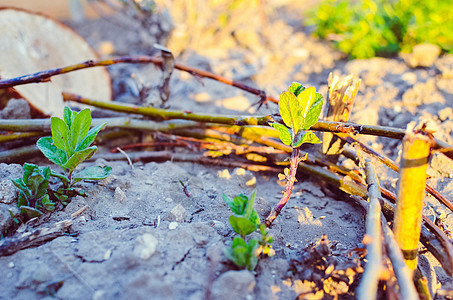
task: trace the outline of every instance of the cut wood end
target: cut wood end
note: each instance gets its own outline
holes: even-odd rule
[[[99,58],[95,51],[87,44],[85,40],[70,28],[62,23],[44,15],[30,12],[20,9],[5,7],[0,7],[0,42],[2,54],[0,58],[0,78],[9,79],[50,69],[59,68],[89,60]],[[111,100],[112,94],[110,77],[105,67],[98,67],[93,69],[82,70],[63,75],[54,76],[50,82],[23,85],[14,87],[14,91],[29,102],[33,109],[45,115],[53,115],[62,116],[64,105],[61,92],[66,91],[76,93],[91,98],[107,101]]]

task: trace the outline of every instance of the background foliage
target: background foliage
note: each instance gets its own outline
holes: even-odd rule
[[[453,53],[453,2],[449,0],[434,0],[430,1],[416,0],[402,0],[398,1],[372,0],[353,1],[347,0],[323,0],[311,12],[307,22],[308,25],[314,25],[316,35],[322,38],[328,38],[335,41],[339,49],[355,58],[367,58],[377,56],[391,56],[396,54],[400,51],[405,52],[410,52],[415,44],[430,43],[435,44],[445,51]]]

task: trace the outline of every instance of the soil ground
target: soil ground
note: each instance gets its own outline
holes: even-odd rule
[[[70,233],[39,246],[1,257],[0,299],[29,299],[44,298],[75,299],[215,299],[294,299],[302,292],[313,298],[331,298],[336,294],[345,299],[354,298],[353,294],[332,283],[331,294],[309,294],[312,284],[294,275],[294,261],[302,261],[325,234],[329,238],[331,252],[345,263],[359,263],[345,257],[355,249],[364,247],[361,243],[365,230],[365,213],[346,196],[335,192],[326,184],[308,174],[300,174],[291,199],[270,230],[276,256],[260,259],[254,272],[235,270],[224,258],[222,251],[235,235],[228,222],[230,212],[222,198],[222,192],[231,197],[241,193],[250,194],[257,189],[256,208],[262,221],[280,198],[282,189],[275,174],[254,173],[240,169],[227,169],[190,163],[163,162],[135,162],[132,167],[125,161],[107,161],[101,158],[109,149],[101,147],[96,161],[83,164],[81,168],[92,164],[113,166],[112,176],[100,182],[85,182],[80,185],[90,197],[75,197],[64,209],[42,218],[37,226],[45,227],[70,218],[72,214],[84,206],[89,206],[74,222]],[[378,58],[350,61],[325,43],[310,36],[309,29],[303,27],[299,9],[293,9],[284,1],[272,1],[273,14],[265,10],[266,23],[246,22],[232,34],[212,36],[197,40],[180,40],[167,38],[171,27],[179,31],[177,20],[168,17],[172,12],[159,11],[159,17],[151,18],[145,27],[128,14],[110,15],[81,22],[65,21],[103,55],[153,54],[152,45],[157,42],[185,50],[176,58],[178,62],[214,72],[266,90],[275,97],[295,80],[315,87],[325,96],[327,89],[327,78],[330,71],[342,76],[353,73],[363,80],[350,121],[357,123],[405,128],[411,122],[428,121],[437,138],[453,144],[453,55],[442,55],[431,67],[412,69],[400,58]],[[204,78],[203,84],[186,74],[175,71],[171,81],[171,98],[166,104],[172,108],[208,113],[274,113],[278,108],[272,104],[257,111],[251,105],[257,101],[256,96]],[[139,104],[137,81],[154,88],[160,81],[160,71],[148,65],[116,65],[108,68],[112,77],[115,100]],[[8,180],[22,177],[22,167],[17,164],[0,164],[0,203],[2,226],[10,221],[8,208],[16,207],[17,191]],[[449,199],[453,199],[453,163],[441,155],[434,154],[429,168],[430,184]],[[426,272],[434,276],[444,290],[453,290],[453,282],[431,254],[422,254]],[[361,141],[396,160],[401,148],[400,142],[383,138],[361,136]],[[445,217],[445,227],[452,231],[453,219],[449,211],[428,195],[423,213],[434,221],[435,217]],[[395,190],[398,174],[380,166],[377,171],[383,186]],[[195,27],[192,33],[204,37],[205,32]],[[157,98],[151,94],[144,103],[155,103]],[[341,164],[351,167],[352,161],[343,159]],[[43,159],[36,159],[40,165],[48,164]],[[188,188],[186,194],[180,181]]]

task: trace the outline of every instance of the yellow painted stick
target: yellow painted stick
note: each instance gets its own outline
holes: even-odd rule
[[[400,170],[398,188],[398,197],[394,220],[394,225],[393,230],[395,234],[395,238],[401,248],[406,263],[411,270],[415,269],[417,265],[418,244],[420,236],[422,213],[423,202],[425,194],[426,174],[430,152],[430,147],[432,142],[431,138],[424,134],[420,133],[407,132],[403,140],[403,148],[400,166]]]

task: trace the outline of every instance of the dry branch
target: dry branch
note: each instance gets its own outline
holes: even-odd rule
[[[341,138],[352,145],[358,146],[363,151],[376,158],[384,164],[396,172],[399,172],[399,168],[395,162],[389,158],[375,151],[361,142],[355,138],[349,135],[336,134]],[[452,211],[453,211],[453,203],[448,199],[442,195],[433,188],[427,184],[426,185],[425,190],[441,203]]]
[[[7,237],[0,241],[0,256],[10,255],[18,251],[28,248],[32,247],[36,247],[48,241],[56,238],[63,235],[68,229],[72,224],[72,220],[65,220],[60,222],[56,223],[54,227],[46,228],[42,228],[22,233],[12,237]]]
[[[370,299],[376,299],[378,284],[380,278],[380,274],[383,268],[382,263],[381,227],[381,222],[380,218],[381,212],[381,207],[378,199],[381,197],[379,181],[378,180],[373,167],[369,158],[364,158],[359,149],[357,149],[357,155],[359,158],[362,166],[365,170],[367,185],[369,204],[367,209],[366,228],[366,235],[364,238],[364,243],[366,244],[368,264],[365,269],[364,274],[357,291],[357,298],[363,300]]]
[[[403,252],[407,264],[413,271],[417,265],[418,245],[419,241],[421,224],[423,203],[425,192],[426,173],[430,151],[431,140],[423,134],[408,132],[403,140],[403,147],[398,188],[398,198],[395,212],[393,229],[395,237]]]
[[[400,292],[402,299],[415,300],[419,299],[415,285],[414,287],[412,272],[409,268],[404,262],[404,258],[398,244],[395,239],[393,233],[389,227],[384,217],[382,216],[381,221],[383,231],[384,241],[387,251],[389,257],[391,261],[393,268],[395,274],[400,288]]]
[[[161,58],[141,55],[142,56],[126,57],[122,57],[96,61],[90,60],[80,63],[60,68],[42,71],[14,78],[0,80],[0,89],[31,83],[47,82],[51,77],[75,71],[93,67],[106,66],[121,63],[152,63],[159,66],[163,66],[163,62]],[[210,72],[201,70],[176,63],[174,67],[179,70],[187,72],[194,76],[207,78],[221,82],[241,89],[261,97],[261,102],[270,101],[274,103],[278,103],[278,100],[272,97],[266,95],[264,91],[251,87],[237,81],[220,76]]]

